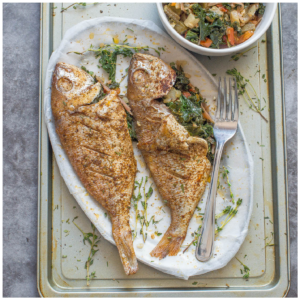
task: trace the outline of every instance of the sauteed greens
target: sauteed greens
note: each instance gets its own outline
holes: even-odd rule
[[[179,64],[176,68],[175,63],[170,64],[177,76],[173,90],[163,99],[164,103],[168,106],[172,113],[180,124],[185,127],[188,132],[193,136],[198,136],[206,140],[208,144],[208,157],[212,162],[214,158],[214,149],[215,141],[213,137],[213,121],[210,117],[207,111],[207,107],[205,101],[200,94],[199,89],[191,84],[189,80],[184,73],[183,69]]]
[[[164,6],[164,11],[167,16],[172,27],[180,34],[192,43],[209,48],[218,48],[231,47],[243,43],[253,35],[256,28],[263,16],[266,7],[260,3],[169,3]]]

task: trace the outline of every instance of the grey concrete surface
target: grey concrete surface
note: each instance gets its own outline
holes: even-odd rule
[[[7,297],[30,297],[38,296],[36,285],[37,222],[38,172],[39,86],[39,46],[40,8],[39,4],[3,4],[3,118],[3,207],[3,295]]]
[[[284,69],[285,91],[286,113],[287,154],[288,174],[289,207],[290,225],[290,240],[291,262],[291,285],[288,297],[295,297],[299,294],[297,292],[298,266],[297,247],[298,243],[297,238],[298,208],[297,204],[298,188],[297,150],[298,140],[298,123],[297,119],[298,109],[298,78],[297,59],[298,55],[297,51],[298,39],[298,33],[293,29],[298,28],[298,21],[296,11],[298,11],[297,3],[290,4],[284,3],[282,6],[282,28]]]
[[[3,122],[3,216],[3,297],[39,297],[36,286],[36,248],[37,226],[38,139],[39,65],[39,34],[40,8],[39,4],[3,4]],[[297,44],[298,38],[297,31],[297,4],[282,4],[283,31],[286,114],[289,190],[291,253],[291,286],[288,297],[297,297],[297,138],[297,73]]]

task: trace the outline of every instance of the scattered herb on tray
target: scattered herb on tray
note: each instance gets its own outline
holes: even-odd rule
[[[236,257],[235,257],[240,263],[243,267],[244,269],[245,270],[241,270],[241,274],[245,273],[243,276],[244,279],[248,279],[250,274],[250,268],[243,263]]]
[[[272,242],[274,237],[274,233],[272,231],[271,233],[271,237],[269,241],[267,243],[266,239],[267,241],[268,237],[265,238],[266,244],[265,242],[265,247],[264,248],[268,247],[269,246],[274,246],[274,243],[271,244],[271,242]]]
[[[77,3],[74,3],[65,8],[62,7],[61,13],[62,13],[72,7],[74,8],[72,9],[77,9],[77,7],[86,7],[88,5],[92,5],[97,4],[97,2],[93,3],[90,3],[81,2]]]
[[[237,61],[238,60],[243,56],[245,56],[245,52],[246,53],[251,50],[257,47],[258,46],[254,46],[249,49],[243,52],[235,54],[236,55],[231,56],[231,60]]]
[[[261,103],[256,91],[250,81],[242,76],[240,72],[238,72],[236,68],[232,68],[234,69],[228,70],[226,72],[227,74],[232,76],[235,77],[239,94],[240,95],[242,95],[249,108],[256,112],[267,122],[269,121],[262,115],[261,111],[262,111],[261,107]],[[256,97],[256,99],[258,104],[256,105],[253,100],[250,96],[248,91],[246,87],[247,85],[248,83],[254,92]],[[249,102],[250,99],[251,105]],[[245,96],[246,93],[246,98]]]
[[[95,272],[91,272],[91,275],[90,272],[90,268],[94,261],[93,257],[99,249],[94,249],[98,247],[98,245],[97,245],[100,241],[100,236],[98,237],[95,233],[96,229],[94,225],[91,222],[92,232],[86,233],[73,221],[73,224],[80,230],[83,235],[83,243],[85,244],[86,240],[90,245],[90,250],[88,258],[85,264],[85,268],[87,271],[87,277],[86,275],[87,282],[87,286],[89,286],[92,279],[96,277]]]

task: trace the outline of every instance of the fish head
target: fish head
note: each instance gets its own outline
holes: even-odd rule
[[[166,63],[160,59],[151,55],[146,54],[136,53],[132,57],[128,73],[128,86],[127,95],[129,99],[134,101],[155,99],[160,98],[168,94],[175,82],[176,78],[176,74],[174,70]]]
[[[83,70],[75,66],[61,62],[56,64],[53,75],[52,84],[52,93],[54,92],[60,94],[61,103],[60,104],[65,106],[65,110],[66,109],[70,111],[76,110],[79,106],[91,103],[100,93],[102,89],[101,85],[98,81],[96,84],[94,78],[89,74]]]

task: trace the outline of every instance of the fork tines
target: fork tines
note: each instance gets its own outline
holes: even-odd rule
[[[232,82],[231,78],[229,78],[229,99],[228,101],[227,86],[226,77],[224,77],[224,86],[222,89],[222,80],[220,76],[219,80],[218,89],[217,108],[215,118],[216,118],[216,122],[219,121],[238,121],[239,111],[239,107],[238,96],[236,79],[234,78],[233,77],[234,85],[233,87],[231,82]],[[233,104],[232,95],[232,90],[234,88],[234,102]]]

